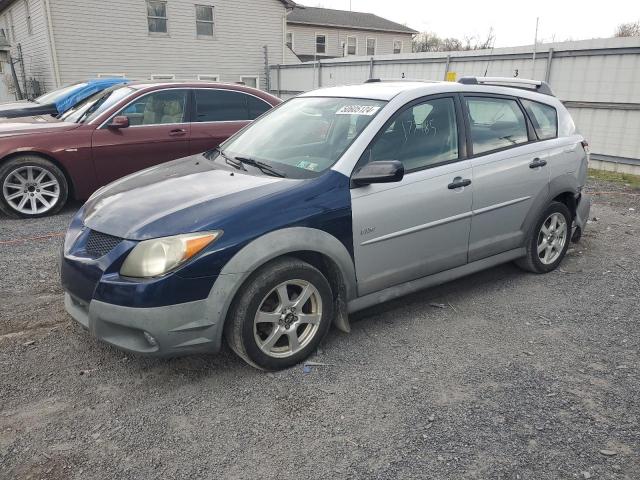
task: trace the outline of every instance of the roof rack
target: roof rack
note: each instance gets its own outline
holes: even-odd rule
[[[479,77],[467,76],[459,79],[458,83],[469,85],[488,85],[503,86],[528,90],[533,90],[539,93],[551,96],[555,96],[547,82],[535,80],[510,77]]]
[[[364,83],[383,83],[390,82],[410,82],[431,83],[437,83],[434,81],[421,79],[399,78],[382,79],[380,78],[371,78],[364,81]]]

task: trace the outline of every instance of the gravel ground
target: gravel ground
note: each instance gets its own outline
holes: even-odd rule
[[[325,364],[303,374],[302,366],[271,375],[251,369],[227,351],[219,355],[157,360],[128,356],[93,340],[64,313],[57,269],[60,238],[77,204],[54,218],[23,222],[0,218],[0,379],[0,478],[5,479],[321,478],[552,479],[640,479],[640,384],[639,380],[640,196],[617,184],[592,181],[591,190],[615,193],[596,196],[590,224],[581,243],[573,247],[560,269],[545,276],[526,274],[509,264],[358,313],[350,336],[332,330],[314,360]]]

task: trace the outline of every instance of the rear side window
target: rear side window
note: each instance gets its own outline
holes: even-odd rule
[[[469,112],[470,130],[474,154],[479,154],[528,142],[528,135],[526,122],[524,114],[516,101],[511,99],[484,97],[465,97]]]
[[[249,116],[247,102],[247,96],[239,92],[227,90],[201,89],[195,90],[196,108],[196,122],[235,121],[249,120]]]
[[[558,127],[557,112],[554,107],[541,103],[533,101],[521,99],[522,103],[530,117],[537,135],[540,140],[556,138],[558,134]]]

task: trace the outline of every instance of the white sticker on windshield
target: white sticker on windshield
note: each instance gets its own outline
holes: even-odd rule
[[[337,115],[362,115],[371,116],[375,114],[380,108],[379,106],[359,105],[346,105],[336,112]]]

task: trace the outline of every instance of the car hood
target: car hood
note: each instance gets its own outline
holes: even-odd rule
[[[42,133],[61,132],[71,130],[78,128],[79,124],[61,121],[49,116],[33,116],[31,117],[25,117],[10,119],[6,119],[0,120],[0,137],[23,135],[38,133]]]
[[[0,104],[0,118],[13,118],[31,115],[50,114],[56,114],[59,112],[54,104],[40,104],[35,102],[25,101],[18,101],[20,102],[15,102]]]
[[[111,235],[132,240],[141,240],[204,230],[215,226],[216,220],[240,206],[278,192],[299,181],[266,176],[261,174],[251,175],[233,168],[225,168],[201,155],[195,155],[144,170],[114,182],[100,189],[89,199],[84,208],[83,222],[88,228]]]

